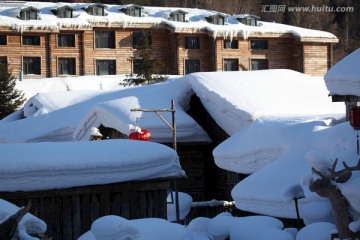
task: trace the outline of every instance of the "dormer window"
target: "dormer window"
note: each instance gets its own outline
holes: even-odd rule
[[[225,21],[225,18],[226,16],[222,14],[216,14],[208,17],[206,17],[206,20],[210,23],[217,25],[224,25]]]
[[[58,18],[72,18],[73,16],[73,9],[69,6],[64,6],[51,10]]]
[[[85,7],[85,9],[88,14],[96,16],[105,16],[106,14],[105,15],[105,10],[107,7],[108,6],[98,3],[94,4],[89,5],[86,9]]]
[[[258,26],[258,20],[261,19],[257,16],[253,15],[244,15],[236,19],[241,23],[249,26]]]
[[[37,20],[38,18],[38,14],[39,10],[33,7],[29,7],[22,9],[20,12],[20,19],[25,20]]]
[[[123,12],[127,15],[135,17],[141,17],[142,13],[142,11],[143,7],[136,5],[131,5],[131,6],[124,8],[123,8],[119,10]]]
[[[170,16],[169,20],[180,22],[185,22],[185,16],[187,13],[187,12],[180,10],[176,11],[175,11],[170,14]]]

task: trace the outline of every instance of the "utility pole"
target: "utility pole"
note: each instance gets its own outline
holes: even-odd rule
[[[172,130],[173,134],[173,149],[177,152],[176,130],[176,125],[175,112],[176,112],[174,104],[174,100],[171,100],[171,108],[167,109],[140,109],[142,108],[136,109],[130,109],[130,111],[152,112],[153,112],[158,115],[161,120]],[[176,222],[179,223],[180,221],[179,202],[178,188],[177,184],[177,180],[176,179],[174,180],[175,196],[176,218]],[[160,113],[163,112],[171,112],[172,116],[172,124],[168,123],[168,122]]]

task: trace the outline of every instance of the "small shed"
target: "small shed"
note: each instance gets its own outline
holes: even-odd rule
[[[169,147],[157,143],[125,140],[107,140],[92,142],[34,143],[18,144],[4,144],[0,145],[2,167],[0,171],[0,197],[22,207],[29,200],[33,203],[30,212],[46,222],[48,227],[46,234],[54,239],[76,239],[91,227],[91,223],[96,219],[102,216],[113,214],[132,219],[154,217],[167,219],[167,194],[172,180],[186,175],[181,168],[177,153]]]

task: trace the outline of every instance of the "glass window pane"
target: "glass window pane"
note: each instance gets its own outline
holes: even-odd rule
[[[96,75],[115,75],[116,73],[116,61],[114,60],[96,60]]]
[[[197,59],[189,59],[185,60],[185,74],[188,74],[196,72],[200,72],[200,61]]]
[[[7,45],[7,39],[6,35],[0,35],[0,45]]]
[[[35,74],[40,75],[41,73],[41,64],[40,57],[24,57],[23,60],[23,72],[25,75],[28,74]]]

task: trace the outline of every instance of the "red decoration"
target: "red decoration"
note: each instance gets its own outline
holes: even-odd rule
[[[352,127],[356,130],[360,130],[360,108],[356,107],[355,107],[351,109],[350,114],[350,123]]]
[[[134,140],[148,141],[150,139],[150,135],[151,135],[149,131],[145,129],[141,129],[141,132],[134,132],[130,133],[129,138],[129,139]]]

